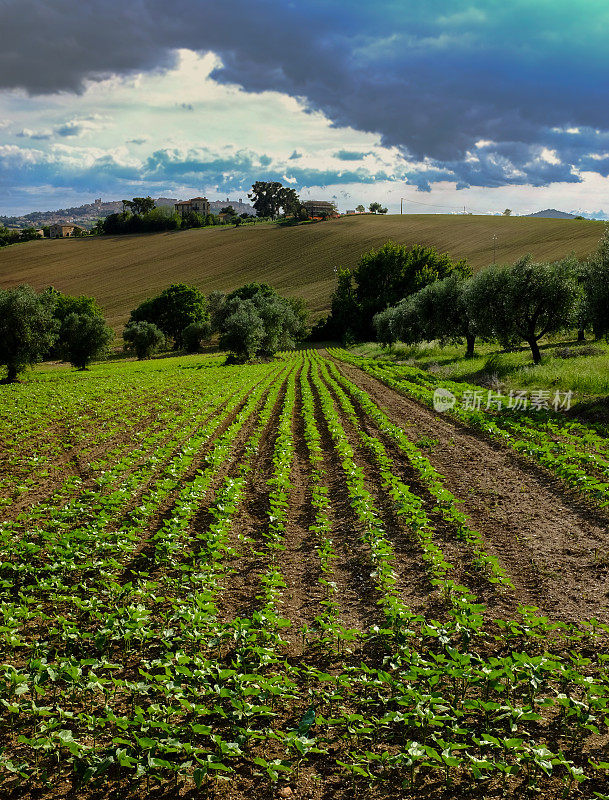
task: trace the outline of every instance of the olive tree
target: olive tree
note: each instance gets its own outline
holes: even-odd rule
[[[582,325],[590,325],[596,338],[609,335],[609,225],[607,225],[596,252],[588,261],[584,267],[581,277],[581,283],[583,290],[583,294],[581,307]]]
[[[219,331],[220,326],[223,316],[223,310],[226,300],[226,294],[220,291],[216,290],[207,295],[207,307],[211,328],[211,333],[215,333]]]
[[[189,324],[182,333],[182,340],[184,348],[187,353],[195,353],[200,349],[202,342],[210,337],[211,333],[211,323],[207,320],[195,322]]]
[[[95,298],[85,295],[75,296],[64,294],[51,286],[42,293],[41,297],[51,308],[53,316],[57,323],[59,335],[54,345],[46,354],[46,358],[57,359],[61,357],[61,332],[65,319],[71,314],[94,316],[102,316],[102,310]]]
[[[466,340],[466,358],[473,358],[476,335],[476,326],[465,301],[465,291],[468,281],[454,273],[448,277],[430,284],[411,296],[411,306],[408,312],[416,319],[420,333],[426,341],[439,340],[441,346],[448,342],[458,343]]]
[[[205,295],[198,288],[182,284],[172,284],[159,295],[143,302],[135,309],[131,313],[130,321],[146,321],[154,324],[164,333],[166,337],[173,340],[175,349],[179,349],[182,345],[182,333],[189,324],[195,322],[203,322],[208,320],[207,307]]]
[[[393,306],[388,308],[383,311],[376,314],[373,318],[373,324],[375,331],[377,341],[383,346],[391,349],[398,339],[395,322],[396,321],[397,307]]]
[[[534,263],[529,255],[505,268],[493,266],[482,271],[469,281],[464,294],[464,302],[478,333],[486,338],[495,338],[505,347],[514,346],[523,341],[529,345],[535,365],[542,361],[538,341],[548,334],[556,332],[572,325],[577,290],[573,260],[550,263]]]
[[[230,351],[238,360],[245,361],[252,359],[258,352],[264,338],[264,324],[252,300],[243,300],[236,304],[223,322],[219,343],[220,349]]]
[[[58,325],[52,314],[52,306],[44,297],[39,295],[29,286],[24,285],[8,290],[0,290],[0,363],[7,368],[6,382],[15,382],[18,376],[27,367],[42,360],[56,340]]]
[[[363,254],[353,271],[340,270],[338,287],[332,299],[332,318],[338,323],[345,319],[343,308],[347,308],[348,327],[359,337],[367,338],[374,333],[372,321],[375,314],[399,303],[428,284],[454,273],[464,276],[469,274],[469,269],[465,261],[453,262],[447,254],[439,253],[433,248],[416,245],[409,247],[389,241],[378,249]],[[335,320],[335,298],[338,313]]]
[[[279,350],[292,348],[306,333],[306,310],[301,302],[284,298],[278,295],[275,290],[264,284],[248,284],[234,291],[226,297],[215,316],[220,333],[220,348],[231,351],[238,360],[247,360],[257,355],[269,357]]]
[[[388,308],[376,315],[373,320],[378,340],[386,346],[390,347],[397,341],[413,345],[426,339],[420,316],[420,310],[413,301],[413,295],[394,306]]]
[[[114,335],[112,330],[101,316],[71,313],[65,319],[61,327],[60,336],[60,346],[62,357],[79,370],[85,370],[93,359],[97,358],[104,354],[112,340]]]
[[[155,324],[144,321],[128,323],[123,332],[124,350],[134,352],[139,360],[147,359],[164,344],[165,339],[164,335]]]

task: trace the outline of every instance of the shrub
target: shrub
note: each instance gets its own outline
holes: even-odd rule
[[[258,352],[264,338],[264,325],[252,300],[243,300],[236,304],[233,311],[226,318],[223,323],[219,344],[221,349],[230,351],[234,356],[236,360],[245,361],[252,359]]]
[[[139,360],[148,358],[163,345],[165,338],[161,330],[155,325],[146,321],[129,322],[123,332],[124,346],[125,350],[134,352]]]
[[[205,295],[197,288],[183,284],[173,284],[156,297],[146,300],[131,312],[130,322],[146,321],[155,325],[161,330],[166,337],[173,340],[175,349],[179,349],[182,345],[182,335],[185,328],[193,322],[208,322],[207,306]]]
[[[215,316],[220,332],[220,348],[232,351],[237,359],[247,360],[257,356],[271,356],[280,349],[290,349],[306,335],[306,311],[303,302],[282,298],[270,287],[264,284],[248,284],[229,294],[219,306]]]
[[[53,317],[57,322],[57,328],[60,332],[65,319],[71,314],[102,317],[102,311],[95,298],[86,295],[74,296],[67,295],[60,292],[52,287],[48,287],[42,295],[46,302],[48,302],[52,311]],[[61,358],[61,336],[59,336],[53,347],[50,348],[44,357],[51,358]]]
[[[71,313],[65,319],[61,327],[60,336],[60,347],[63,358],[80,370],[85,370],[93,359],[98,358],[106,352],[114,335],[112,330],[101,316]]]
[[[362,338],[369,338],[374,335],[373,317],[388,307],[396,305],[428,284],[449,276],[454,272],[462,276],[468,276],[471,272],[464,261],[454,263],[447,254],[438,253],[434,248],[417,245],[408,247],[389,241],[380,248],[364,254],[353,271],[343,270],[338,271],[338,286],[332,298],[332,321],[339,337],[349,328]]]
[[[204,321],[191,323],[186,327],[182,333],[182,340],[184,348],[187,353],[195,353],[200,349],[202,341],[208,339],[211,334],[211,325],[208,319]]]
[[[7,382],[13,382],[24,369],[43,359],[45,355],[54,343],[57,335],[58,325],[52,314],[52,306],[47,296],[37,294],[30,286],[23,285],[16,288],[0,291],[0,364],[7,366]]]
[[[397,340],[397,336],[395,326],[396,306],[389,308],[382,312],[376,314],[373,320],[377,341],[390,349]]]

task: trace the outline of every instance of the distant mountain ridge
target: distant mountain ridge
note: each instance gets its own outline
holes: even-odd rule
[[[548,218],[561,219],[575,219],[576,215],[554,209],[548,209],[526,215],[528,217]]]

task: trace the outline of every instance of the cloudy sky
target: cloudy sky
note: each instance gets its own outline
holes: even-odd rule
[[[143,194],[185,197],[204,192],[210,199],[244,197],[254,180],[279,180],[296,188],[304,198],[335,198],[341,210],[378,199],[396,212],[403,197],[406,211],[497,213],[510,206],[518,214],[550,207],[598,215],[609,210],[609,104],[607,100],[609,5],[605,0],[462,0],[292,1],[284,0],[182,0],[178,4],[160,0],[0,0],[0,215]]]

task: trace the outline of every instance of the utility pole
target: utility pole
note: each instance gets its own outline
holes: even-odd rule
[[[401,197],[400,200],[400,213],[402,216],[403,212],[403,201],[406,199]]]

